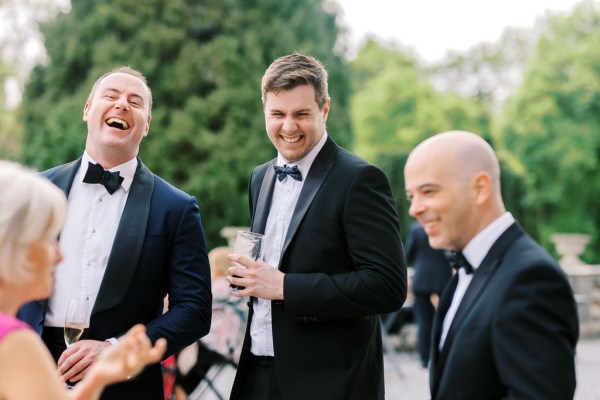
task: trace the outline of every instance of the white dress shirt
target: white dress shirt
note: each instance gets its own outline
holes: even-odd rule
[[[279,267],[284,243],[291,218],[295,209],[300,193],[313,161],[327,140],[327,133],[325,133],[320,141],[315,146],[303,159],[292,165],[297,165],[303,177],[302,181],[297,181],[288,176],[282,181],[276,179],[271,206],[265,227],[264,248],[264,261],[275,268]],[[274,356],[271,309],[271,301],[255,298],[253,305],[254,312],[250,327],[251,341],[251,353],[258,356]],[[281,166],[286,163],[280,153],[277,159],[277,165]]]
[[[120,220],[138,163],[136,158],[110,169],[111,173],[118,170],[123,178],[120,188],[111,195],[107,191],[103,185],[83,183],[83,179],[88,169],[88,162],[96,163],[85,151],[79,169],[76,174],[68,198],[68,208],[65,223],[58,242],[63,255],[63,261],[57,266],[53,293],[49,300],[49,305],[45,320],[45,326],[56,327],[63,327],[68,304],[71,298],[89,298],[88,322],[85,327],[89,327],[89,318],[102,281]]]
[[[503,233],[516,221],[510,212],[506,212],[499,217],[475,236],[465,247],[461,252],[465,258],[473,268],[473,273],[467,275],[463,267],[458,270],[458,281],[456,289],[453,296],[451,304],[445,316],[443,323],[439,346],[440,352],[443,347],[450,327],[454,317],[462,299],[468,288],[475,272],[478,268],[492,246]]]

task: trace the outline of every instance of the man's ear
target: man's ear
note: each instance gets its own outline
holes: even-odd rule
[[[477,204],[481,204],[488,200],[492,193],[492,185],[491,178],[488,173],[484,172],[478,172],[473,179],[473,186],[475,194],[475,200]]]
[[[327,100],[323,107],[323,123],[326,125],[327,120],[330,107],[331,98],[327,98]]]
[[[83,109],[83,121],[87,121],[87,116],[89,109],[90,105],[89,102],[86,101],[86,102]]]
[[[148,118],[147,123],[145,128],[144,137],[148,136],[151,122],[151,116],[148,116]]]

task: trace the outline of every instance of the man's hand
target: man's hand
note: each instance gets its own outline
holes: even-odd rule
[[[234,266],[228,269],[229,276],[226,278],[230,284],[240,286],[245,288],[232,293],[237,297],[252,296],[268,300],[284,300],[283,286],[285,274],[272,266],[262,261],[254,261],[247,257],[235,254],[231,254],[227,257],[232,261],[244,267],[242,268]]]
[[[89,367],[94,363],[100,354],[106,347],[111,346],[110,342],[91,340],[80,340],[64,351],[58,361],[58,371],[64,381],[76,382],[82,379],[87,373]]]

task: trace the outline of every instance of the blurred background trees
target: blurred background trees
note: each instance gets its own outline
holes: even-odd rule
[[[596,240],[588,249],[589,258],[599,261],[600,252],[598,239],[600,228],[600,178],[600,37],[600,9],[597,3],[583,2],[570,16],[552,19],[541,36],[518,91],[508,102],[499,120],[499,134],[505,149],[509,150],[525,172],[524,178],[526,185],[521,201],[535,217],[543,241],[553,232],[583,232],[593,234]]]
[[[79,157],[84,147],[86,128],[82,120],[83,105],[96,78],[119,65],[130,65],[146,74],[155,99],[150,134],[141,145],[140,157],[157,174],[198,198],[209,245],[213,247],[222,243],[219,232],[225,225],[248,225],[247,181],[253,166],[273,158],[276,154],[265,133],[260,84],[262,74],[274,58],[297,50],[313,55],[322,60],[329,70],[333,111],[328,121],[333,137],[342,145],[351,146],[351,128],[348,116],[349,88],[346,65],[334,50],[338,32],[334,14],[324,9],[320,1],[236,0],[227,1],[211,0],[199,2],[182,0],[133,2],[125,0],[72,0],[72,10],[43,27],[50,64],[35,68],[24,94],[23,109],[23,161],[41,170]]]
[[[183,0],[134,2],[123,0],[72,0],[70,12],[56,5],[59,0],[25,0],[43,11],[30,16],[33,25],[41,21],[47,55],[30,74],[20,107],[0,107],[0,155],[43,169],[81,156],[86,133],[81,112],[93,81],[104,72],[125,63],[146,73],[155,98],[151,130],[140,151],[143,161],[156,173],[198,198],[210,248],[224,243],[218,232],[225,225],[248,225],[247,180],[252,168],[276,155],[265,134],[259,83],[265,69],[274,58],[295,51],[313,54],[329,68],[332,108],[327,130],[336,141],[380,166],[389,175],[405,231],[409,223],[402,171],[407,154],[422,139],[448,129],[464,129],[478,133],[495,147],[502,162],[504,195],[507,206],[533,236],[554,251],[547,238],[551,232],[582,232],[594,235],[584,260],[600,264],[600,207],[595,204],[600,192],[600,43],[600,9],[597,1],[584,1],[568,15],[548,16],[531,29],[508,29],[496,43],[482,43],[463,53],[452,53],[434,65],[427,65],[397,43],[368,40],[352,60],[345,59],[344,32],[336,23],[336,4],[326,0],[208,0],[200,2]],[[8,43],[1,40],[0,84],[18,78],[19,62],[6,56],[6,49],[19,40],[11,37]],[[18,0],[5,0],[0,11],[18,6]]]

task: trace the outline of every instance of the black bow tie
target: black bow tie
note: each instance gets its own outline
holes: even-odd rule
[[[84,183],[95,184],[100,184],[104,185],[109,194],[113,195],[112,194],[120,187],[121,183],[124,179],[118,171],[112,172],[107,171],[99,164],[93,164],[89,161],[87,171],[83,180]]]
[[[470,274],[473,272],[473,268],[460,251],[450,251],[448,257],[448,259],[451,266],[453,268],[458,272],[460,268],[464,268],[466,274]]]
[[[286,177],[288,175],[293,178],[293,179],[298,181],[302,181],[302,175],[297,166],[296,165],[291,167],[290,167],[286,165],[282,166],[274,166],[274,169],[276,174],[279,181],[283,181]]]

